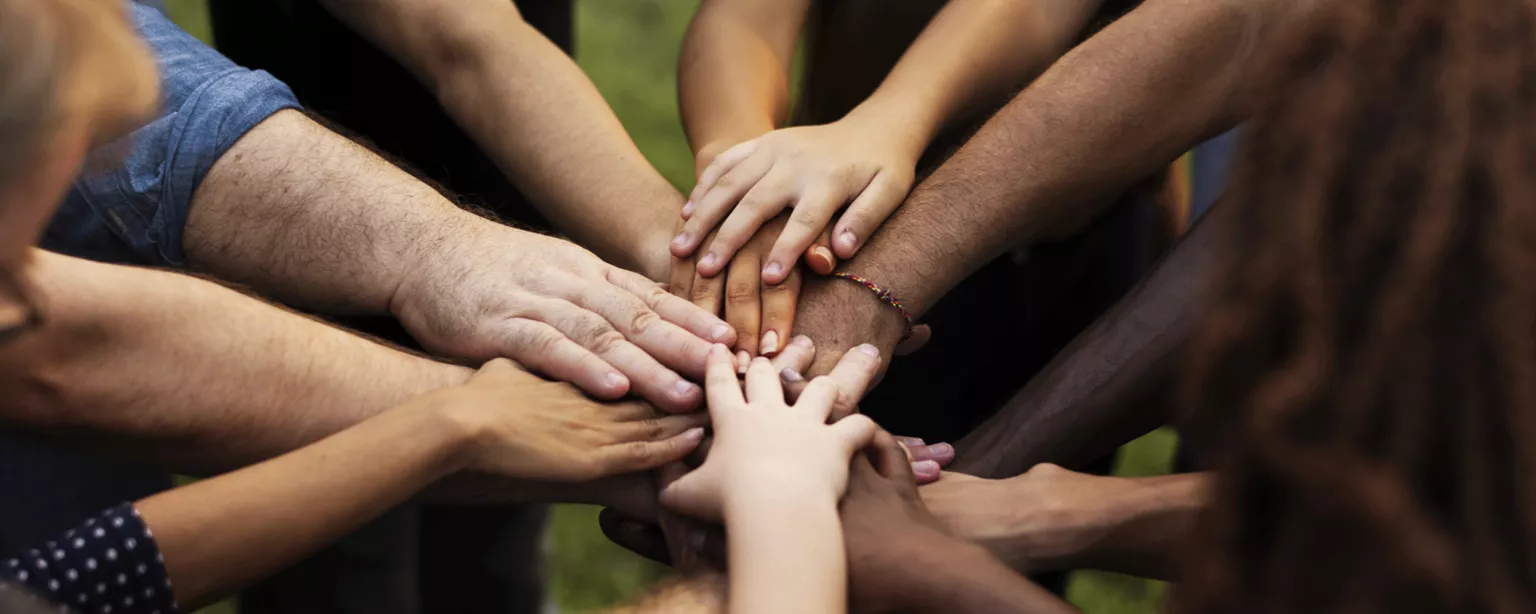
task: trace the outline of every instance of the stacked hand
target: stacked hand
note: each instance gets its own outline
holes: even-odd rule
[[[649,470],[680,459],[694,450],[703,438],[704,414],[665,415],[640,402],[604,403],[591,400],[567,384],[549,382],[521,370],[506,359],[491,360],[465,384],[422,395],[400,407],[401,411],[429,412],[453,425],[461,436],[460,457],[462,469],[526,480],[565,483],[589,482],[600,478]]]
[[[548,376],[573,383],[598,398],[615,399],[634,393],[669,411],[692,411],[702,400],[702,390],[686,379],[703,377],[705,358],[712,343],[733,343],[735,335],[730,326],[712,314],[671,295],[643,276],[608,265],[586,250],[566,241],[504,227],[466,229],[464,236],[415,268],[398,288],[389,306],[409,332],[431,352],[450,357],[482,361],[504,356]]]
[[[704,170],[682,213],[687,221],[671,246],[674,256],[687,257],[704,248],[697,267],[704,276],[717,275],[763,226],[786,209],[794,208],[786,229],[777,237],[761,267],[763,281],[769,285],[783,282],[804,253],[817,273],[829,273],[838,258],[849,259],[902,202],[912,185],[922,145],[894,140],[891,132],[851,117],[832,124],[781,129],[730,148],[713,159]],[[831,226],[833,216],[846,205],[848,210]]]
[[[767,359],[755,358],[746,373],[744,392],[737,378],[734,359],[724,346],[716,346],[710,356],[706,387],[716,440],[704,465],[671,484],[661,495],[663,505],[700,519],[722,520],[726,506],[743,503],[759,492],[792,493],[803,500],[836,502],[841,496],[847,480],[848,458],[872,439],[878,428],[864,415],[852,415],[829,425],[826,421],[839,394],[837,383],[828,377],[811,381],[792,406],[786,401],[779,375]]]

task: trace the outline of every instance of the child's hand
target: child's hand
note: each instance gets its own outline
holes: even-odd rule
[[[704,465],[670,485],[661,493],[662,504],[681,513],[708,520],[723,520],[727,507],[750,504],[754,497],[765,495],[835,503],[846,488],[850,456],[871,441],[878,429],[870,419],[857,413],[830,425],[826,422],[838,393],[838,385],[829,378],[817,378],[810,383],[793,406],[786,404],[779,374],[767,359],[756,358],[746,372],[745,397],[735,369],[735,361],[725,346],[716,346],[709,356],[706,390],[716,440]]]
[[[787,228],[775,243],[762,268],[763,281],[772,285],[783,281],[800,258],[822,237],[830,237],[831,249],[839,258],[848,259],[901,203],[912,186],[921,145],[893,143],[876,127],[845,120],[831,124],[781,129],[736,146],[717,156],[703,172],[682,213],[687,222],[672,244],[673,255],[686,258],[703,246],[697,270],[706,277],[718,275],[761,226],[787,208],[795,209]],[[845,205],[849,207],[832,228],[832,216]],[[814,257],[819,261],[831,260],[831,254],[820,253]],[[705,245],[705,237],[719,226],[714,239]]]

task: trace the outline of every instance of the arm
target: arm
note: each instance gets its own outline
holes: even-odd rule
[[[399,319],[421,345],[435,353],[478,362],[504,356],[558,379],[574,382],[601,398],[619,398],[632,391],[670,410],[692,409],[703,393],[677,372],[700,377],[710,340],[730,342],[734,335],[724,322],[663,291],[645,277],[607,264],[570,242],[502,226],[460,209],[434,190],[356,144],[330,132],[296,111],[283,111],[258,124],[217,160],[193,197],[183,240],[189,265],[288,302],[330,312],[391,314]]]
[[[0,410],[8,422],[96,439],[110,432],[117,446],[131,445],[136,456],[191,472],[216,472],[275,456],[345,428],[417,394],[464,381],[471,370],[404,353],[252,299],[217,285],[177,274],[94,263],[37,251],[26,275],[45,305],[43,325],[0,350]]]
[[[790,65],[812,0],[704,0],[686,32],[679,67],[679,102],[684,126],[696,157],[697,170],[701,173],[717,155],[732,146],[771,131],[785,122],[790,108]]]
[[[56,589],[62,584],[82,589],[109,578],[116,580],[80,594],[78,606],[94,597],[149,597],[154,589],[173,588],[179,601],[194,609],[283,567],[399,503],[432,482],[458,470],[471,469],[509,478],[566,483],[650,469],[679,459],[693,450],[702,436],[702,416],[656,416],[653,408],[639,403],[607,405],[594,402],[567,385],[547,382],[514,367],[508,360],[488,362],[466,385],[430,392],[310,446],[254,466],[145,499],[136,506],[145,527],[122,540],[122,553],[107,550],[79,565],[61,561],[87,545],[99,549],[108,532],[130,523],[120,515],[85,531],[90,534],[47,544],[47,555],[32,549],[21,566],[6,562],[6,569],[27,568],[37,575],[31,581]],[[168,581],[154,583],[141,548],[158,545]],[[139,564],[136,570],[106,570],[101,567],[126,566]]]
[[[1080,335],[997,412],[957,444],[956,472],[997,479],[1015,476],[1040,463],[1051,462],[1074,466],[1092,461],[1172,419],[1170,404],[1183,345],[1198,325],[1201,285],[1212,262],[1220,230],[1235,205],[1216,205],[1138,285]]]
[[[720,228],[708,245],[698,270],[713,276],[762,225],[785,208],[794,207],[790,226],[777,240],[764,271],[764,281],[776,285],[825,230],[830,232],[830,246],[837,257],[848,258],[900,205],[912,186],[919,158],[941,131],[957,120],[1011,93],[1055,60],[1100,5],[1096,0],[963,0],[946,3],[872,95],[844,117],[827,125],[789,128],[733,147],[711,161],[689,198],[694,205],[672,254],[683,258],[701,245],[718,223]],[[755,17],[739,6],[740,21]]]
[[[829,614],[845,611],[845,568],[842,533],[834,499],[823,497],[801,497],[806,493],[759,484],[759,488],[728,501],[725,513],[731,586],[729,601],[731,614],[770,614],[788,611]]]
[[[523,20],[512,2],[499,0],[424,1],[418,0],[322,0],[333,14],[395,58],[436,94],[445,109],[558,228],[608,261],[663,281],[669,260],[664,247],[683,198],[645,159],[596,88],[573,60]]]
[[[1055,570],[1094,569],[1172,580],[1176,571],[1176,556],[1210,499],[1210,477],[1202,473],[1133,478],[1080,474],[1044,463],[1019,476],[998,481],[947,472],[941,480],[920,489],[925,504],[953,535],[981,546],[1022,574]]]
[[[845,268],[892,289],[915,315],[924,312],[965,276],[1011,247],[1069,231],[1092,217],[1116,194],[1202,139],[1236,123],[1248,109],[1247,80],[1262,64],[1264,47],[1309,3],[1262,1],[1150,0],[1069,53],[998,113],[957,153],[910,196],[901,209]],[[893,346],[904,328],[898,316],[861,289],[845,283],[806,283],[800,322],[823,321],[812,334],[820,347],[841,347],[873,339],[883,350]]]

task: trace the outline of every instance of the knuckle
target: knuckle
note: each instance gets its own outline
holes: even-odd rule
[[[633,313],[630,319],[629,326],[630,333],[637,335],[642,334],[650,330],[660,322],[660,316],[654,311],[648,308],[646,309],[640,309]]]
[[[664,425],[659,418],[649,418],[638,422],[640,435],[646,440],[656,440],[661,439],[666,430]]]
[[[621,334],[611,328],[592,337],[589,349],[598,354],[608,354],[616,350],[627,342],[626,338]]]
[[[818,216],[809,213],[805,214],[791,216],[789,222],[803,230],[810,233],[816,233],[820,231],[825,221]]]
[[[728,302],[734,304],[748,303],[757,300],[759,294],[759,290],[755,285],[748,283],[728,283],[726,289],[725,295]]]
[[[623,450],[622,457],[624,461],[632,466],[643,466],[651,464],[656,456],[655,446],[650,445],[646,442],[631,442],[623,445]]]

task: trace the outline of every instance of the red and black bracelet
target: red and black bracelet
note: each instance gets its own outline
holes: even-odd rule
[[[850,273],[841,272],[832,274],[832,277],[847,280],[858,284],[876,294],[879,300],[896,309],[903,318],[906,326],[900,341],[905,341],[910,337],[915,324],[914,319],[898,298],[888,289],[872,281]]]

